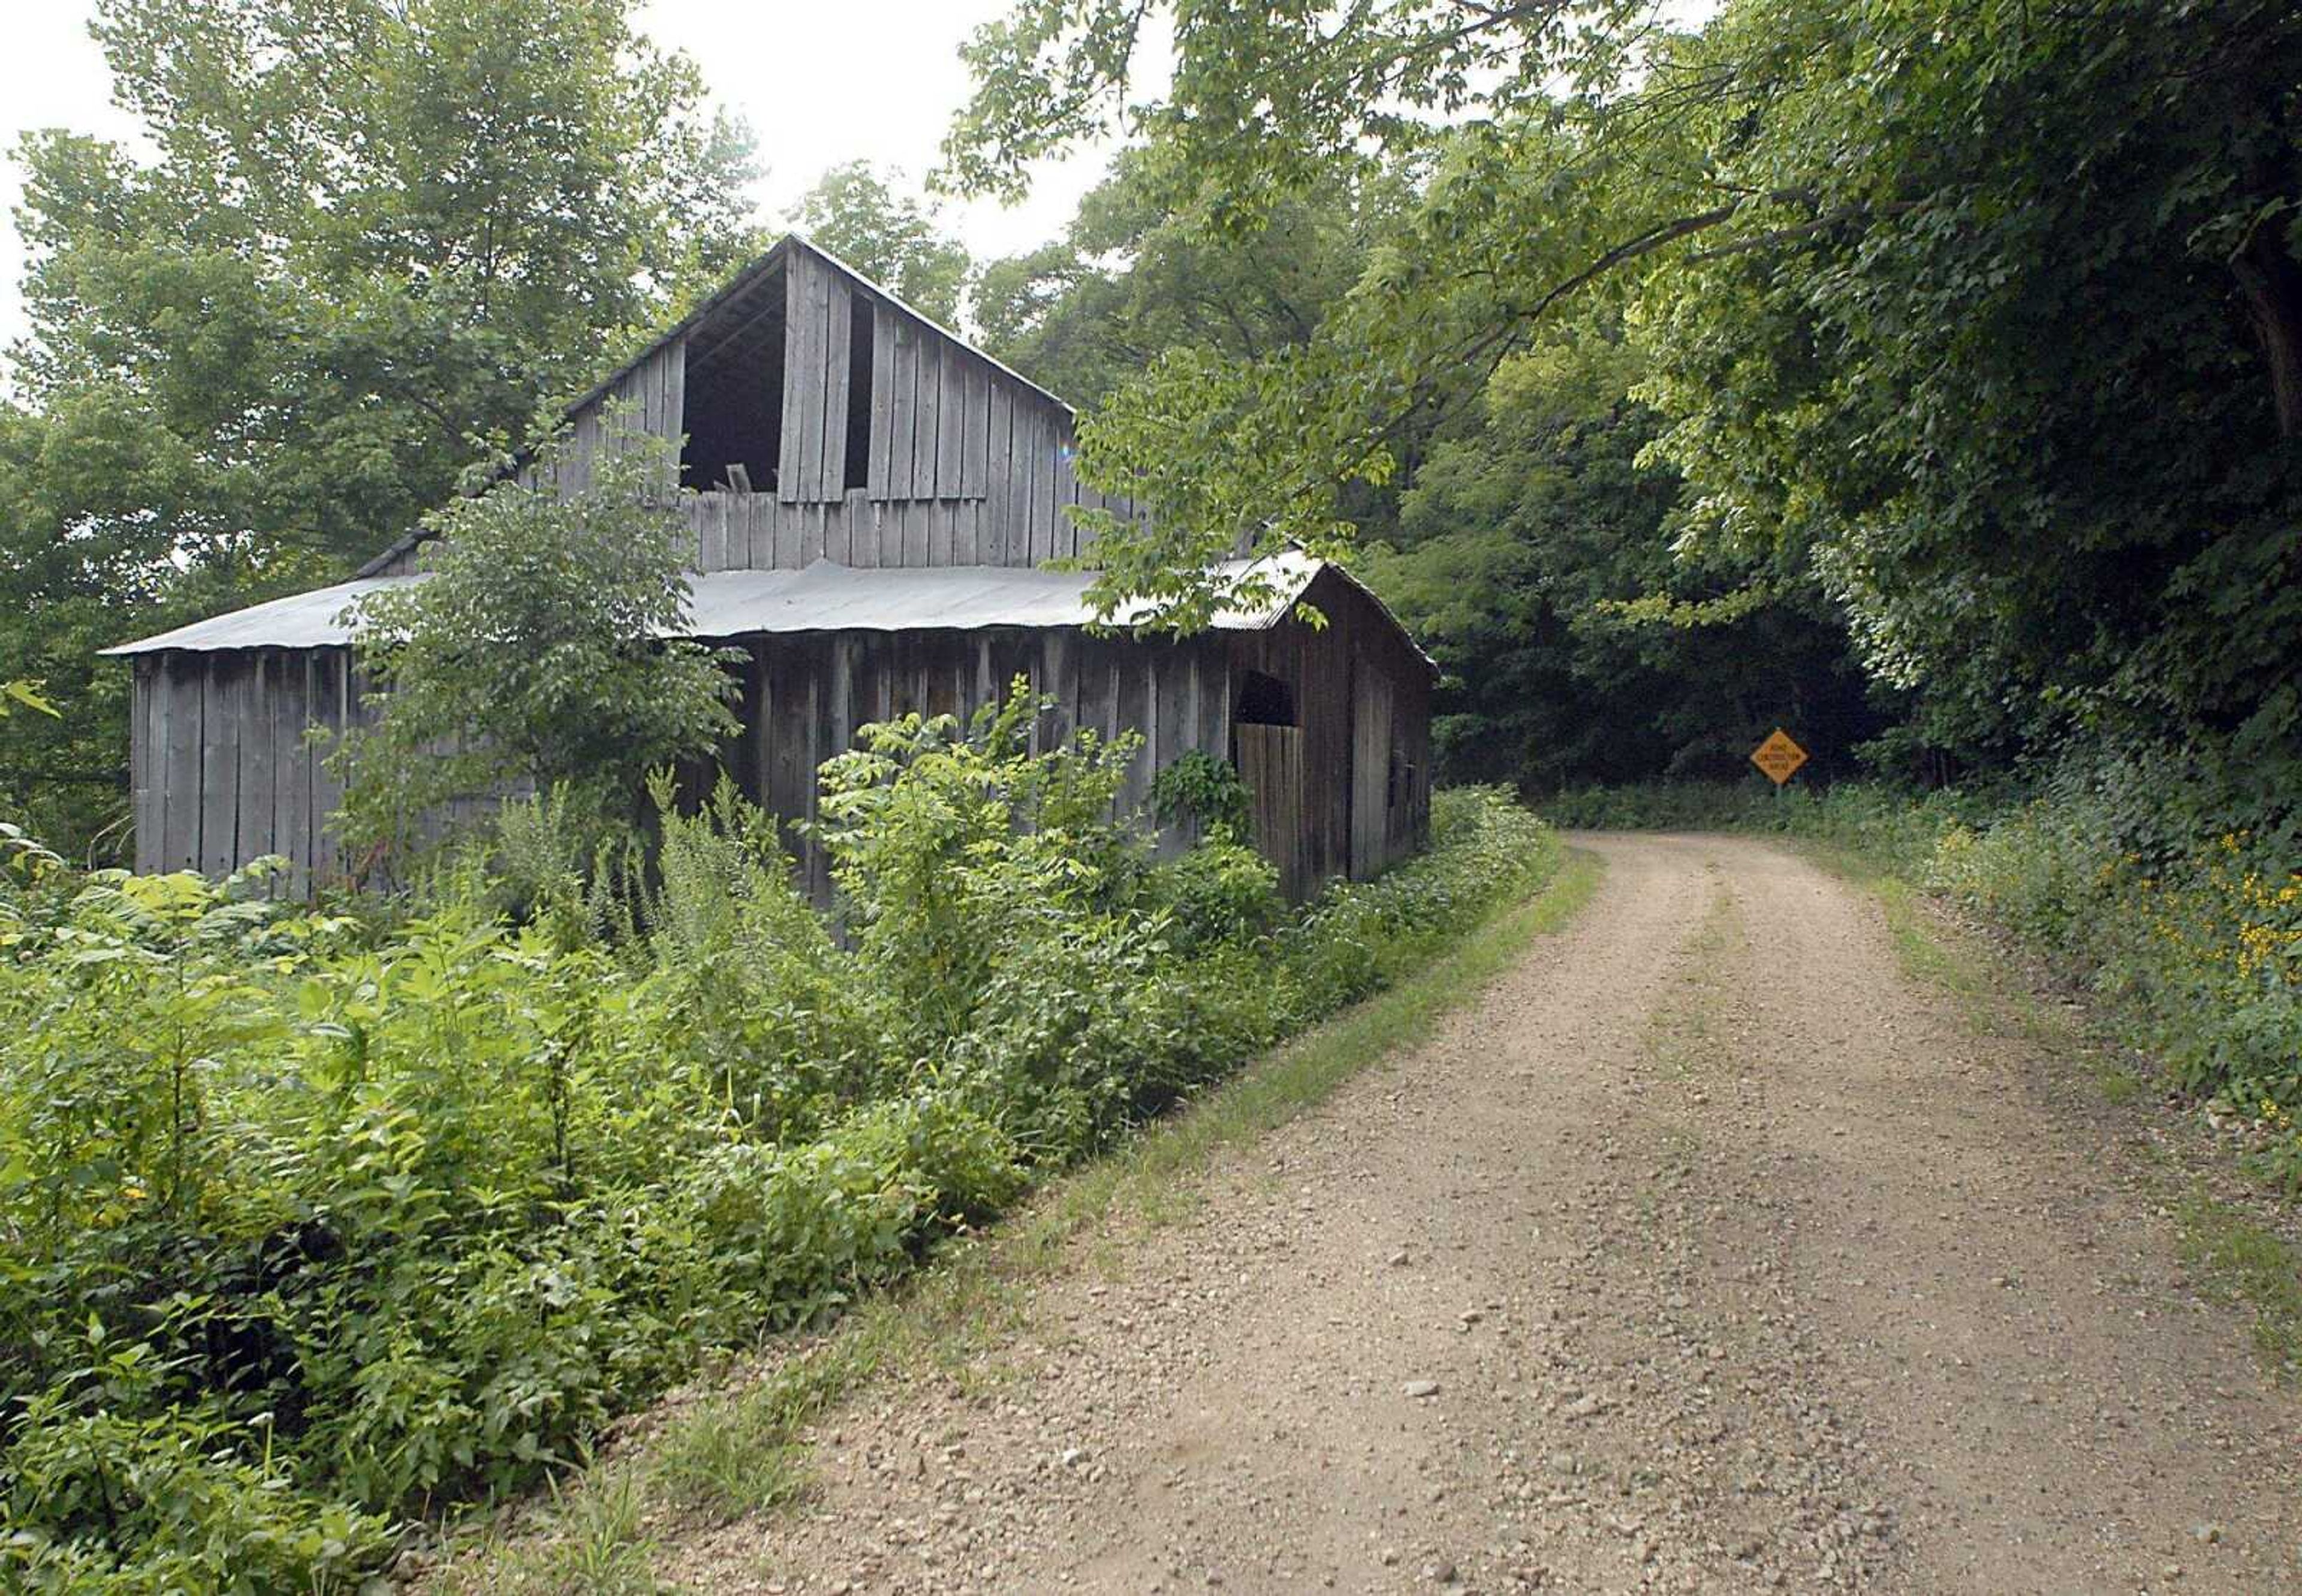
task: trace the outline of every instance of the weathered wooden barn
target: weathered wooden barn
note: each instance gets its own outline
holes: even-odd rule
[[[607,420],[682,442],[680,459],[695,564],[690,633],[743,648],[742,735],[724,758],[745,792],[786,819],[813,815],[819,764],[850,745],[859,726],[911,710],[970,713],[1021,674],[1057,702],[1039,735],[1057,739],[1076,727],[1143,734],[1126,798],[1140,803],[1155,771],[1192,748],[1235,761],[1255,797],[1256,839],[1295,896],[1336,873],[1365,878],[1422,844],[1428,827],[1430,661],[1374,597],[1341,569],[1293,556],[1273,562],[1280,601],[1184,640],[1090,635],[1085,575],[1040,569],[1050,558],[1084,554],[1070,507],[1102,505],[1133,514],[1075,480],[1071,409],[802,239],[788,237],[572,408],[559,489],[580,491],[612,434]],[[225,871],[268,853],[290,859],[293,891],[345,872],[329,821],[340,799],[323,762],[332,737],[367,714],[343,610],[364,592],[421,578],[419,533],[388,550],[351,581],[214,618],[110,651],[135,662],[131,757],[138,869]],[[802,852],[811,887],[826,892],[823,860]]]

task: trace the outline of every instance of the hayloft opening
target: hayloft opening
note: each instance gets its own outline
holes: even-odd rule
[[[1244,673],[1233,720],[1240,724],[1292,727],[1297,724],[1292,690],[1282,680],[1251,668]]]
[[[852,295],[844,489],[851,491],[868,488],[871,418],[873,407],[872,379],[874,362],[875,306],[869,296],[860,291]]]
[[[785,343],[785,268],[780,261],[735,289],[687,332],[684,422],[687,435],[681,461],[681,484],[698,491],[772,491],[780,458]]]

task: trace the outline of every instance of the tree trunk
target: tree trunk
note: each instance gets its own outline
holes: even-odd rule
[[[2302,269],[2285,246],[2283,227],[2273,222],[2256,225],[2231,265],[2243,292],[2268,363],[2279,432],[2285,440],[2302,438]]]

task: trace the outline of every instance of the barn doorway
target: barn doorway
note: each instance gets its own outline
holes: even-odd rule
[[[1309,889],[1308,856],[1304,831],[1302,730],[1297,722],[1294,693],[1288,684],[1262,671],[1244,670],[1234,706],[1232,734],[1235,764],[1250,797],[1250,826],[1256,850],[1278,869],[1281,888],[1290,901],[1301,901]]]
[[[697,491],[772,491],[777,485],[783,406],[786,304],[785,268],[777,266],[754,276],[730,293],[686,332],[683,418],[687,433],[681,458],[681,485]]]

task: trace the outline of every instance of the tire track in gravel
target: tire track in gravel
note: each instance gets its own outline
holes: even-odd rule
[[[1955,1006],[1906,982],[1874,903],[1777,848],[1715,837],[1600,837],[1609,873],[1592,903],[1433,1036],[1204,1177],[1197,1210],[1164,1229],[1113,1234],[1032,1297],[1024,1330],[964,1380],[926,1375],[823,1422],[819,1489],[799,1511],[744,1521],[676,1544],[663,1571],[683,1588],[774,1592],[1470,1590],[2268,1590],[2295,1583],[2296,1407],[2254,1373],[2230,1314],[2179,1302],[2169,1227],[2088,1164],[2096,1150],[2025,1074],[2019,1048],[1971,1035]]]

